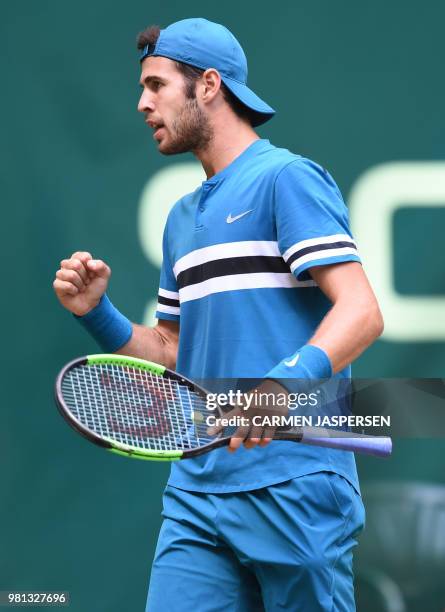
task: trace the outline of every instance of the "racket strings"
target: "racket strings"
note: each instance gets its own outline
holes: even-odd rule
[[[185,385],[178,381],[128,366],[109,365],[109,364],[78,366],[67,372],[62,382],[62,392],[67,406],[76,420],[101,437],[115,440],[126,445],[148,450],[185,450],[201,446],[215,440],[207,434],[204,415],[206,411],[205,399]],[[199,413],[203,416],[197,419]]]

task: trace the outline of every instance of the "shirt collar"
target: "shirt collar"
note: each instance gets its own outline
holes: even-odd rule
[[[206,185],[212,185],[218,183],[229,175],[235,172],[249,159],[271,146],[269,140],[265,139],[258,139],[251,144],[227,166],[210,178],[202,183],[202,188]]]

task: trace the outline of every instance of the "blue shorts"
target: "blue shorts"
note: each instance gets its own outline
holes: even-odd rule
[[[259,612],[263,611],[316,612],[351,612],[355,611],[352,563],[352,550],[356,543],[355,537],[364,526],[364,509],[360,496],[346,479],[332,472],[319,472],[253,491],[223,494],[196,493],[167,486],[164,496],[164,517],[153,565],[146,612]]]

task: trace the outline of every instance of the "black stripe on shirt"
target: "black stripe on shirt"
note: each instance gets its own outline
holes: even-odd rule
[[[346,241],[338,241],[340,242],[326,243],[320,244],[307,247],[301,249],[292,254],[287,260],[287,264],[290,266],[294,261],[303,256],[309,253],[339,248],[348,247],[356,249],[356,245],[352,242]]]
[[[160,295],[158,295],[158,302],[163,305],[175,307],[180,307],[180,303],[179,300],[172,299],[164,297]]]
[[[179,273],[177,277],[177,284],[179,289],[217,277],[234,275],[239,274],[249,274],[265,272],[280,273],[290,273],[289,267],[281,257],[271,256],[244,256],[242,257],[237,257],[214,260],[195,266],[189,268]]]

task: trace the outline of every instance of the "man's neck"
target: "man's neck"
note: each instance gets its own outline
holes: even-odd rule
[[[252,127],[240,120],[238,121],[228,121],[225,126],[215,126],[213,137],[209,143],[205,150],[194,151],[194,155],[200,160],[208,179],[221,171],[232,162],[255,141],[260,139]]]

